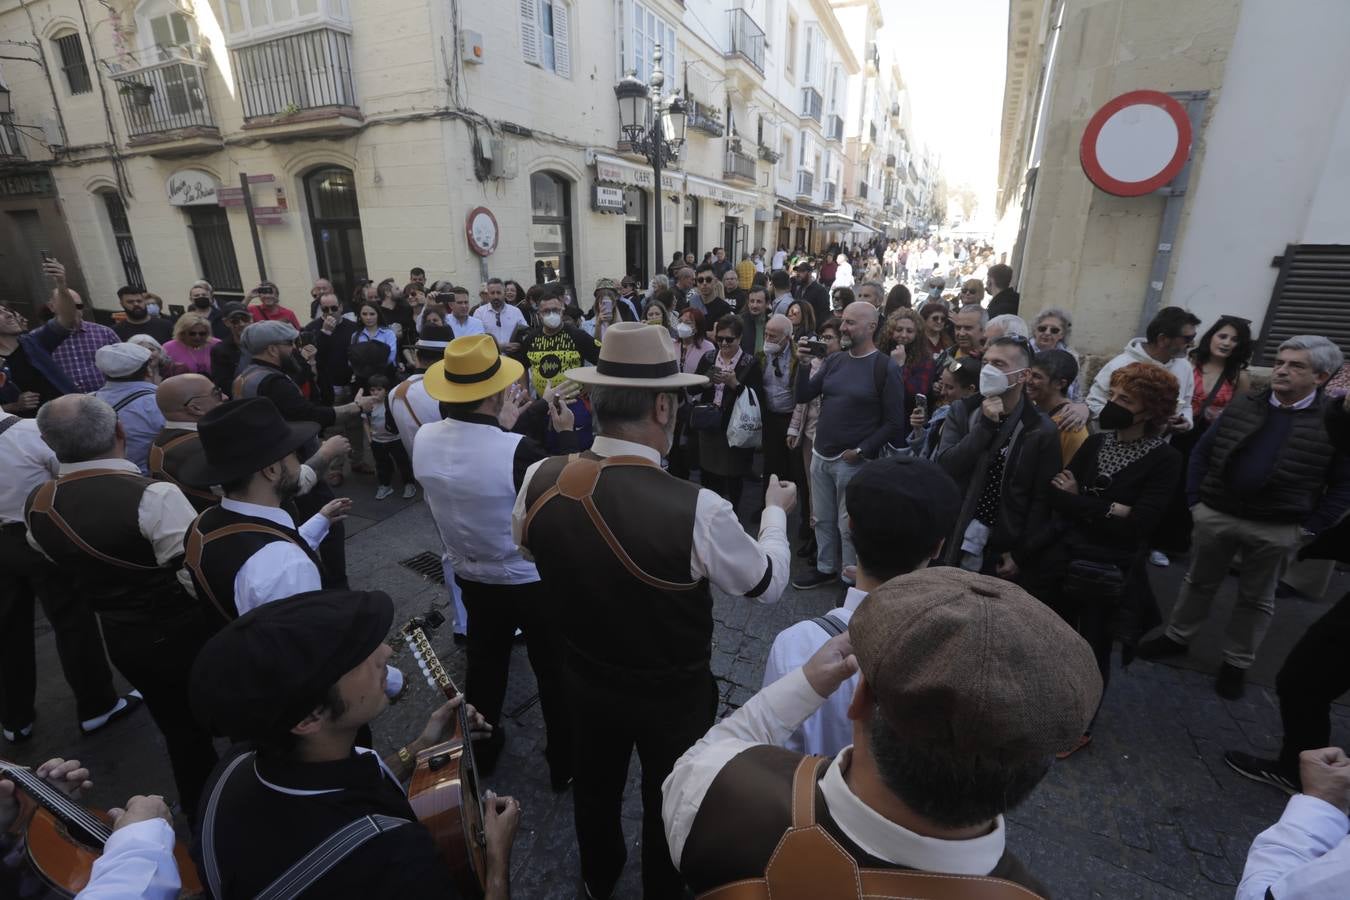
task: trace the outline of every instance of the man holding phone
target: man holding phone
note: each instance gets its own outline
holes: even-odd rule
[[[272,282],[263,281],[249,294],[249,310],[255,322],[280,320],[289,324],[298,331],[301,326],[295,314],[287,308],[280,305],[279,288]],[[252,305],[252,300],[256,298],[259,301],[258,305]]]

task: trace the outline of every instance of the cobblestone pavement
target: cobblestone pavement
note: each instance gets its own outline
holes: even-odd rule
[[[1222,627],[1211,625],[1195,648],[1194,658],[1170,666],[1138,661],[1126,672],[1115,669],[1091,746],[1056,766],[1025,804],[1008,817],[1010,846],[1059,898],[1231,898],[1252,836],[1279,817],[1284,795],[1235,776],[1221,761],[1224,748],[1271,752],[1278,747],[1280,725],[1272,684],[1280,663],[1305,627],[1328,607],[1328,602],[1280,601],[1277,616],[1251,677],[1254,686],[1240,703],[1221,700],[1211,688]],[[525,815],[513,856],[513,896],[524,899],[581,897],[570,794],[553,795],[542,759],[542,721],[523,647],[517,647],[506,706],[509,741],[490,787],[521,799]],[[160,737],[144,711],[92,738],[79,738],[72,701],[60,675],[50,630],[39,622],[39,719],[34,741],[13,748],[0,743],[0,756],[34,764],[53,755],[77,756],[93,768],[96,785],[87,801],[103,808],[121,803],[130,793],[173,792]],[[396,598],[398,622],[447,601],[444,588],[397,564],[423,550],[438,550],[426,505],[394,498],[375,503],[371,484],[349,483],[357,514],[348,521],[348,572],[353,587],[384,590]],[[842,589],[789,590],[777,605],[764,605],[718,596],[712,667],[720,682],[723,714],[744,702],[759,687],[764,660],[774,635],[790,623],[825,612],[842,596]],[[383,752],[399,746],[419,732],[437,697],[421,682],[374,724],[376,743]],[[616,897],[640,897],[637,848],[640,814],[634,759],[624,811],[631,860]],[[1151,570],[1161,603],[1169,607],[1185,566]],[[447,626],[434,642],[455,677],[463,676],[464,655],[451,641]],[[1350,705],[1334,707],[1334,740],[1350,742]],[[1350,578],[1338,573],[1326,597],[1339,598],[1350,586]],[[1235,583],[1230,581],[1216,612],[1226,616]],[[403,654],[395,660],[410,676],[416,669]]]

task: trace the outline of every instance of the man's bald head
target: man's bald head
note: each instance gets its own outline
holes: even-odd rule
[[[83,300],[81,295],[73,289],[67,287],[67,290],[77,308],[82,311],[83,307]],[[53,305],[59,291],[53,290],[49,297],[48,304],[49,308],[56,309]]]
[[[865,320],[874,326],[878,319],[878,314],[877,307],[871,303],[863,300],[859,300],[852,303],[845,307],[844,314],[852,317],[861,322]]]
[[[177,422],[195,422],[222,402],[214,383],[207,377],[195,373],[174,376],[163,381],[158,388],[156,399],[159,408],[166,421]]]
[[[870,351],[874,344],[874,338],[878,317],[878,309],[870,303],[865,301],[854,301],[846,306],[842,313],[841,340],[847,337],[846,343],[849,349],[863,352]]]
[[[50,400],[39,408],[36,419],[40,435],[51,448],[61,463],[72,463],[108,458],[120,458],[124,455],[121,430],[116,413],[110,405],[92,394],[68,394]]]

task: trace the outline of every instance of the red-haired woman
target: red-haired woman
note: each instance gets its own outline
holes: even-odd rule
[[[1098,418],[1099,432],[1087,438],[1068,465],[1052,479],[1050,497],[1058,535],[1026,586],[1077,630],[1094,649],[1104,685],[1109,681],[1111,649],[1117,636],[1123,643],[1125,663],[1132,659],[1137,639],[1159,620],[1144,564],[1150,539],[1170,501],[1181,476],[1181,454],[1162,437],[1168,420],[1174,414],[1179,388],[1176,377],[1160,366],[1135,362],[1117,370],[1111,377],[1109,399]],[[1076,745],[1060,755],[1065,757],[1091,740],[1091,726]]]

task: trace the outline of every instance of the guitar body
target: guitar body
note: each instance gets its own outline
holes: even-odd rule
[[[27,820],[25,842],[29,861],[33,871],[57,893],[72,897],[88,885],[95,861],[103,854],[101,848],[92,846],[74,834],[53,815],[19,792],[21,808],[19,823]],[[180,842],[175,845],[174,854],[182,885],[180,897],[188,898],[205,896],[194,865],[184,845]],[[111,819],[105,812],[90,810],[87,812],[111,827]]]
[[[427,828],[449,867],[457,887],[467,897],[483,897],[486,856],[482,833],[481,809],[478,803],[478,785],[471,752],[466,754],[462,741],[457,738],[421,751],[418,755],[408,794],[409,802],[420,823]]]

